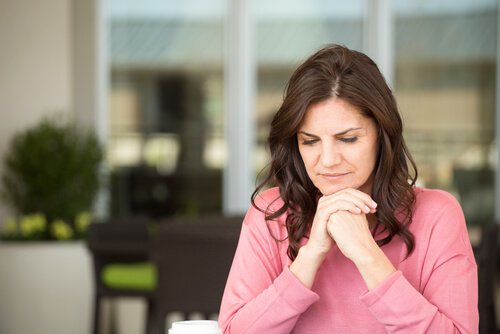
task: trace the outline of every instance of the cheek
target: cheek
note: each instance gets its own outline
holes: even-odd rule
[[[377,150],[372,145],[365,147],[354,154],[352,151],[349,157],[349,161],[357,166],[358,170],[368,174],[372,174],[371,173],[375,167],[377,156]]]
[[[301,154],[302,161],[307,173],[309,174],[310,170],[310,163],[308,159],[307,155]]]
[[[313,151],[309,149],[310,150],[307,149],[303,150],[299,149],[299,152],[303,163],[305,167],[306,171],[310,176],[311,172],[312,167],[313,169],[314,164],[314,160]]]
[[[371,175],[371,173],[375,168],[377,160],[378,155],[378,151],[377,146],[372,146],[374,147],[370,147],[365,154],[366,168],[370,170],[368,171]]]

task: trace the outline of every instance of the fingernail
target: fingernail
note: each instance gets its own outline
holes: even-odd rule
[[[377,207],[378,204],[374,201],[372,201],[372,206],[373,208]]]

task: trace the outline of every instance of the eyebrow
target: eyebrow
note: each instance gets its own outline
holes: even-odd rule
[[[360,127],[356,127],[354,128],[350,128],[335,134],[333,135],[336,136],[341,136],[346,134],[352,131],[363,129]],[[298,134],[302,134],[311,137],[316,137],[318,136],[304,131],[299,131]]]

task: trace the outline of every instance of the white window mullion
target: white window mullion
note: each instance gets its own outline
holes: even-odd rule
[[[224,93],[226,122],[225,129],[225,136],[227,148],[227,161],[224,173],[224,192],[223,211],[227,214],[235,214],[245,212],[248,208],[254,185],[253,160],[255,124],[254,123],[255,68],[253,36],[252,12],[249,8],[252,0],[228,0],[227,19],[225,27]]]
[[[73,51],[72,97],[74,115],[77,122],[94,130],[104,148],[107,141],[108,123],[107,125],[108,113],[107,106],[109,87],[108,79],[109,73],[107,47],[107,29],[104,10],[104,0],[79,1],[72,0],[73,26]],[[94,213],[98,216],[108,216],[109,188],[104,184],[99,191],[94,206]],[[102,163],[100,172],[103,179],[107,179],[107,171],[106,164]]]
[[[364,52],[375,61],[390,87],[394,88],[394,33],[393,14],[391,8],[391,0],[366,0],[366,11],[364,25]]]

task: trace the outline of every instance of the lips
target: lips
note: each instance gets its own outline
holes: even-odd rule
[[[339,178],[344,176],[350,173],[345,172],[347,173],[320,173],[321,176],[329,178]]]
[[[329,182],[338,182],[344,179],[349,173],[321,173],[320,176],[324,181]]]

